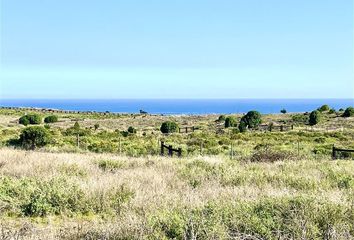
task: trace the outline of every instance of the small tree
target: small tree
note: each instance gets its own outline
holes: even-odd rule
[[[316,110],[315,110],[311,112],[309,118],[309,123],[312,127],[313,126],[319,123],[321,118],[321,114],[320,111]]]
[[[241,118],[241,122],[244,122],[248,128],[254,128],[258,127],[261,123],[262,122],[261,118],[261,114],[257,111],[249,111],[248,113]]]
[[[98,128],[101,126],[97,123],[95,124],[94,125],[94,129],[95,131],[99,129]]]
[[[330,109],[329,105],[322,105],[319,109],[318,107],[318,111],[323,112],[331,110]]]
[[[179,128],[178,124],[174,122],[170,121],[165,121],[167,122],[163,122],[160,129],[162,133],[170,133],[177,132]]]
[[[229,117],[226,117],[225,122],[225,128],[234,127],[238,126],[237,125],[237,122],[235,118],[236,117],[231,116],[227,116]]]
[[[58,117],[55,115],[52,115],[45,117],[44,122],[47,123],[53,123],[58,122]]]
[[[288,113],[287,112],[287,110],[286,109],[282,109],[280,112],[284,114]]]
[[[20,136],[20,143],[24,148],[33,150],[38,147],[42,147],[49,143],[49,134],[47,130],[43,127],[37,126],[32,126],[24,129],[23,130]]]
[[[354,116],[354,108],[353,107],[350,107],[346,108],[346,109],[343,114],[343,117],[350,117]]]
[[[127,131],[129,132],[127,133],[135,134],[137,131],[134,127],[130,126]]]

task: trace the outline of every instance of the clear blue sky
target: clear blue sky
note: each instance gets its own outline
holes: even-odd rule
[[[1,0],[1,53],[0,98],[354,98],[353,0],[148,0]]]

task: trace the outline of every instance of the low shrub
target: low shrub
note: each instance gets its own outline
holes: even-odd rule
[[[36,126],[32,126],[26,128],[22,130],[22,132],[20,136],[19,142],[24,148],[33,150],[38,147],[42,147],[48,144],[50,140],[50,136],[48,132],[44,127]]]
[[[127,131],[129,132],[127,133],[135,134],[137,131],[134,127],[130,126]]]
[[[289,152],[280,151],[276,151],[268,149],[262,149],[252,154],[252,156],[248,159],[252,162],[272,162],[288,160],[294,160],[295,158],[293,154]]]
[[[310,114],[309,119],[309,123],[312,127],[313,126],[319,123],[321,119],[321,113],[319,111],[315,110],[314,112],[313,110]]]
[[[29,114],[22,116],[19,120],[19,124],[25,125],[26,126],[30,124],[34,124],[33,125],[37,124],[41,124],[42,122],[42,117],[38,114]]]
[[[53,123],[58,122],[58,117],[56,115],[53,115],[45,117],[44,122],[47,123]]]
[[[237,125],[237,122],[235,117],[231,116],[227,116],[229,117],[226,117],[225,122],[225,128],[234,127],[238,126]]]
[[[353,107],[350,107],[346,108],[346,109],[343,114],[343,117],[353,117],[354,115],[354,108]]]
[[[178,132],[179,128],[178,124],[175,122],[169,121],[165,121],[167,122],[163,122],[160,128],[160,130],[161,132],[166,134],[169,133]]]
[[[317,109],[318,111],[323,112],[331,110],[330,109],[329,105],[323,105]]]

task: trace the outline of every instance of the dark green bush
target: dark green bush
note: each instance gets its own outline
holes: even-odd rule
[[[287,112],[287,110],[286,109],[282,109],[280,112],[284,114],[288,113]]]
[[[38,114],[28,114],[23,116],[19,119],[19,123],[25,125],[25,126],[29,124],[41,124],[42,122],[42,117]]]
[[[237,125],[237,122],[235,117],[231,116],[227,116],[229,117],[226,117],[225,122],[225,128],[234,127],[238,126]]]
[[[29,125],[30,123],[29,119],[27,115],[23,116],[19,119],[19,124],[21,124],[25,126]]]
[[[127,133],[135,134],[137,131],[134,127],[130,126],[127,131],[129,132]]]
[[[321,119],[321,113],[319,111],[315,110],[311,112],[309,118],[309,123],[311,126],[315,125],[319,123]]]
[[[177,132],[179,129],[179,127],[177,123],[175,122],[169,121],[165,121],[167,122],[163,122],[160,129],[162,133],[170,133]]]
[[[317,109],[318,111],[323,112],[331,110],[330,109],[329,105],[323,105]]]
[[[350,117],[354,116],[354,108],[353,107],[349,107],[344,111],[343,116],[344,117]]]
[[[50,115],[52,116],[47,116],[44,120],[45,123],[53,123],[58,122],[58,117],[55,115]]]
[[[19,141],[22,146],[27,149],[32,149],[32,150],[38,147],[42,147],[49,143],[49,140],[50,136],[48,132],[44,127],[36,126],[32,126],[26,128],[22,130]]]
[[[238,127],[240,132],[242,132],[240,133],[246,132],[247,128],[247,124],[243,121],[241,121]]]
[[[257,111],[249,111],[248,113],[241,118],[241,122],[239,123],[243,122],[248,128],[255,128],[259,126],[262,121],[261,120],[261,114]]]
[[[335,112],[337,111],[333,108],[331,109],[330,109],[328,113],[331,114],[337,113]]]
[[[224,115],[220,115],[217,121],[222,122],[226,120],[226,116]]]
[[[98,124],[94,124],[94,127],[95,131],[99,129],[98,128],[101,126]]]

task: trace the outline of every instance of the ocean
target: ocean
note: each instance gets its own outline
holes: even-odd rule
[[[256,110],[264,114],[273,113],[279,113],[281,109],[285,109],[289,112],[302,112],[311,111],[325,104],[336,109],[354,106],[354,99],[0,99],[0,107],[29,107],[48,108],[65,110],[105,112],[106,111],[118,113],[138,113],[141,109],[152,114],[217,114],[244,113],[252,110]]]

